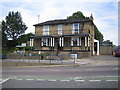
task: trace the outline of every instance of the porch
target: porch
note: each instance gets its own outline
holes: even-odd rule
[[[42,36],[31,36],[30,39],[31,37],[30,43],[32,43],[31,45],[33,46],[33,50],[38,51],[54,51],[58,50],[65,51],[71,51],[69,52],[73,51],[77,51],[81,52],[90,51],[91,49],[91,42],[90,35],[88,34],[79,34],[75,35],[71,34],[69,35],[48,35],[44,36],[46,35]],[[33,42],[34,40],[34,44]]]

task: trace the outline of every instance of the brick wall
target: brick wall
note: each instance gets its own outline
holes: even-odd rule
[[[111,46],[100,46],[100,55],[112,55],[112,51],[113,47]]]

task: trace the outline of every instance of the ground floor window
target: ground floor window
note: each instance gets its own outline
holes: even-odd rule
[[[49,44],[49,38],[42,38],[41,46],[48,46]]]
[[[79,38],[77,37],[73,37],[71,41],[71,46],[79,46]]]

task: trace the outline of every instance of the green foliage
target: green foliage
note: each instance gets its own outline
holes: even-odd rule
[[[85,19],[85,17],[81,11],[76,11],[78,12],[73,13],[72,16],[68,16],[67,18],[69,19],[72,18],[78,18]]]
[[[11,47],[12,46],[17,46],[15,45],[19,42],[17,41],[18,37],[19,37],[24,33],[27,28],[25,24],[23,23],[21,15],[19,12],[15,12],[11,11],[13,12],[9,12],[8,16],[6,16],[5,21],[3,19],[2,24],[2,30],[3,34],[2,32],[4,38],[5,36],[7,39],[11,38],[12,39],[12,43],[10,43],[10,46],[8,41],[8,45]]]
[[[31,50],[31,47],[27,46],[25,48],[26,52],[27,51]]]
[[[72,18],[76,18],[87,19],[91,19],[89,17],[85,17],[81,11],[78,11],[74,13],[73,12],[72,16],[67,17],[68,19]],[[95,28],[94,35],[96,36],[94,36],[96,40],[103,41],[104,40],[103,37],[102,33],[99,31],[96,25],[94,25],[94,30]]]
[[[103,42],[99,44],[106,45],[114,45],[112,44],[114,43],[109,40],[105,40],[107,41],[103,41]]]
[[[19,44],[23,43],[27,43],[25,42],[29,41],[30,38],[28,37],[35,35],[31,33],[29,33],[27,34],[21,35],[19,38]]]
[[[103,41],[103,39],[104,41],[103,36],[96,26],[95,24],[94,29],[94,36],[96,40]]]
[[[19,50],[19,48],[15,48],[15,51]]]

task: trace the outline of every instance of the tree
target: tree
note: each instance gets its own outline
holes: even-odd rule
[[[15,12],[11,11],[13,12],[9,12],[8,16],[6,16],[5,21],[3,19],[2,24],[2,29],[3,31],[6,35],[7,39],[10,39],[8,38],[12,39],[12,43],[9,45],[14,46],[17,44],[17,39],[24,33],[27,28],[28,27],[24,24],[26,23],[23,23],[21,15],[19,12]]]
[[[104,41],[103,36],[96,26],[95,24],[94,27],[94,36],[96,40],[103,41],[103,39]]]
[[[91,19],[89,17],[85,17],[81,11],[78,11],[74,13],[73,12],[72,16],[68,16],[67,19],[76,18],[87,19]],[[95,32],[94,33],[95,36],[94,36],[96,40],[103,41],[103,36],[99,30],[98,29],[96,25],[94,25]]]
[[[113,42],[109,40],[106,40],[101,43],[99,44],[106,45],[113,45]]]
[[[68,19],[73,18],[78,18],[85,19],[85,17],[81,11],[79,11],[74,13],[73,12],[72,16],[69,16],[67,17]]]
[[[28,40],[29,42],[30,36],[34,36],[34,34],[30,33],[22,35],[19,37],[19,44],[24,43],[26,43]]]

